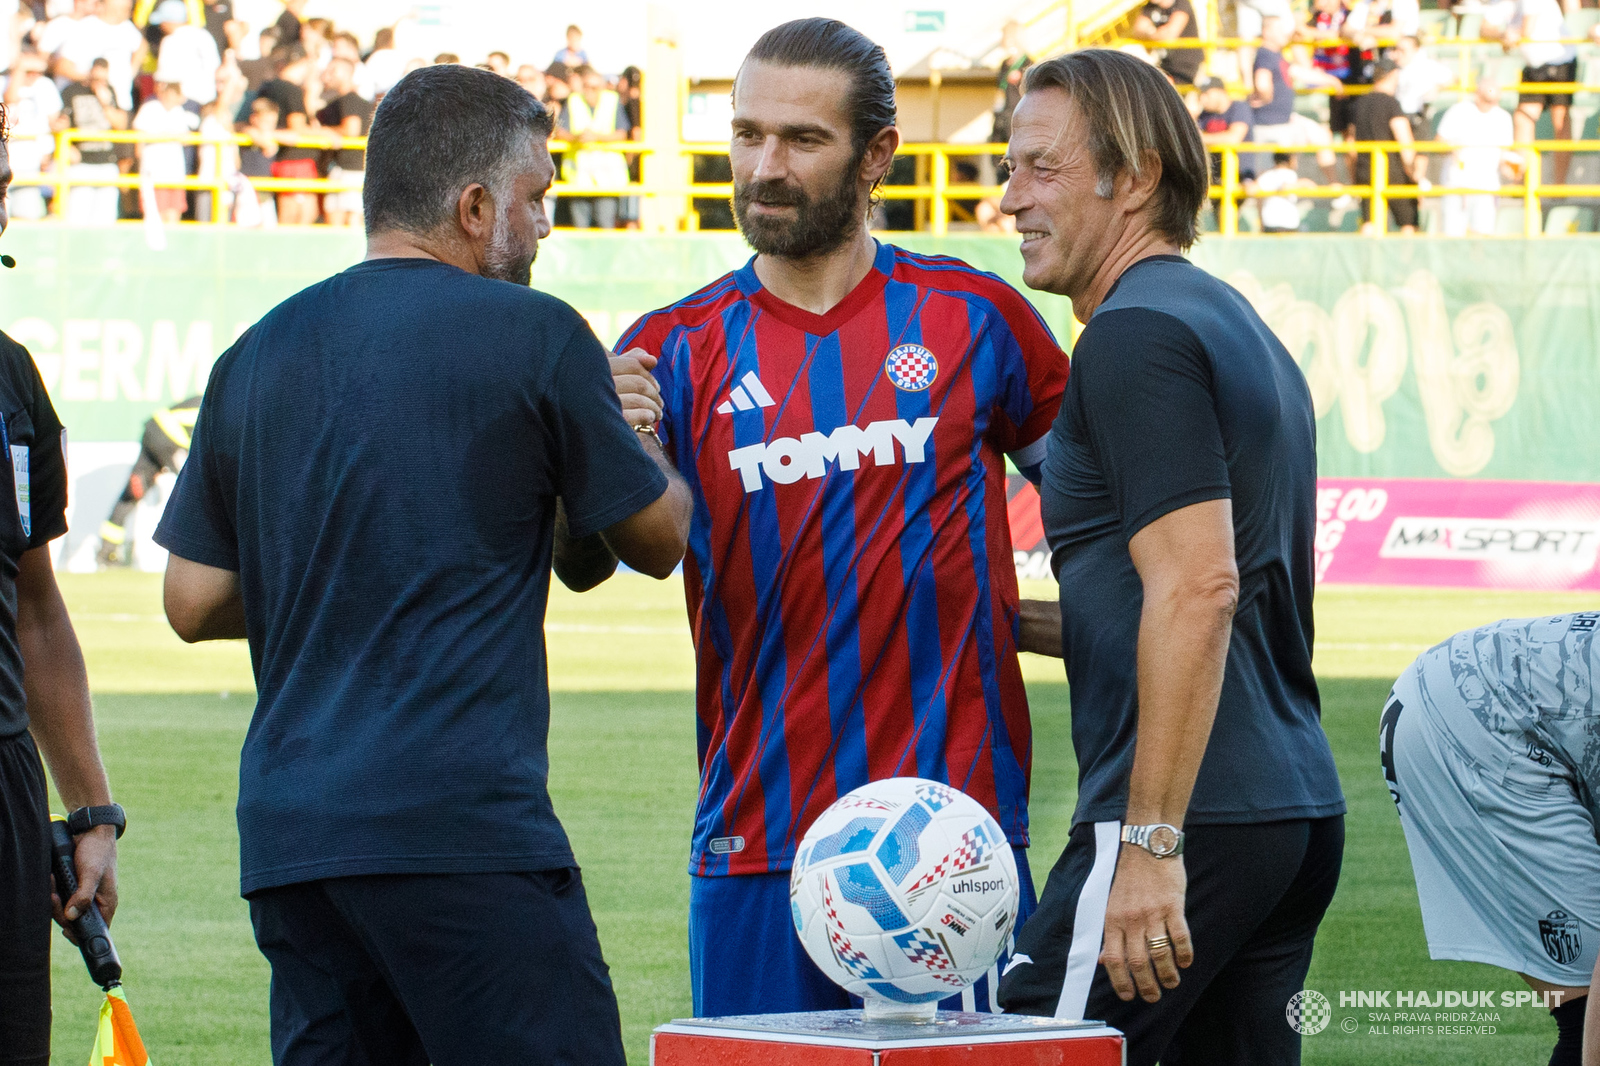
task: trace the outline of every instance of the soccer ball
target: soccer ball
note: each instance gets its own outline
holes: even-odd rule
[[[1006,947],[1017,916],[1019,888],[1015,859],[1000,827],[979,803],[951,786],[917,778],[893,778],[870,783],[845,795],[824,811],[804,836],[792,868],[790,893],[794,926],[808,954],[827,975],[854,995],[902,1004],[931,1004],[959,992],[985,974]]]

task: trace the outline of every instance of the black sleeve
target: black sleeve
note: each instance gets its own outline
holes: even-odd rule
[[[554,443],[553,460],[555,482],[565,507],[570,537],[579,538],[598,532],[642,510],[665,492],[669,483],[622,414],[604,349],[586,325],[580,325],[560,356],[554,374],[546,423]]]
[[[1076,345],[1071,374],[1077,383],[1086,433],[1128,540],[1159,517],[1195,503],[1231,497],[1231,487],[1212,389],[1211,363],[1195,333],[1174,316],[1145,308],[1130,308],[1096,314]]]
[[[35,365],[25,349],[19,349],[26,363],[26,372],[31,377],[28,412],[33,428],[33,440],[29,450],[29,487],[31,526],[29,549],[44,546],[67,531],[66,513],[68,477],[66,465],[64,430]]]

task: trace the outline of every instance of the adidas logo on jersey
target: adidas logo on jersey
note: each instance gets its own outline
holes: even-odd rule
[[[775,406],[776,402],[763,386],[755,372],[746,372],[740,383],[732,388],[729,400],[725,401],[716,408],[718,414],[729,414],[735,411],[744,411]]]
[[[821,478],[827,473],[829,464],[835,462],[840,470],[858,470],[863,458],[870,455],[874,466],[895,466],[895,443],[899,443],[904,463],[923,463],[926,459],[926,447],[938,417],[923,417],[910,424],[904,419],[875,421],[864,427],[843,424],[828,434],[810,432],[798,437],[784,437],[735,449],[727,453],[731,468],[739,474],[746,494],[764,488],[763,476],[778,484],[791,484],[803,478]]]

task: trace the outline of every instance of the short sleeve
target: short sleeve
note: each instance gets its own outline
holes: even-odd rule
[[[33,429],[33,441],[29,450],[29,489],[31,528],[29,548],[38,548],[67,532],[66,513],[68,478],[65,449],[65,432],[32,359],[26,358],[27,370],[31,378],[28,412]]]
[[[173,554],[193,562],[237,572],[239,568],[239,552],[235,506],[236,496],[228,488],[237,481],[237,453],[228,448],[229,433],[223,371],[230,361],[224,355],[215,368],[202,401],[192,436],[189,454],[179,474],[174,490],[154,535],[155,542]]]
[[[1197,335],[1176,317],[1145,308],[1129,308],[1096,314],[1076,345],[1073,370],[1085,432],[1128,540],[1162,516],[1195,503],[1231,497],[1231,487],[1212,388],[1211,363]]]
[[[559,358],[548,402],[548,427],[554,442],[553,464],[558,491],[564,505],[570,535],[576,539],[598,532],[638,512],[661,496],[668,489],[666,476],[646,453],[638,435],[625,420],[612,380],[604,348],[586,327],[578,327]]]
[[[998,371],[997,410],[988,435],[990,440],[1020,468],[1033,467],[1043,460],[1045,445],[1058,412],[1069,372],[1069,360],[1040,316],[1022,295],[1007,287],[993,298],[989,337]]]

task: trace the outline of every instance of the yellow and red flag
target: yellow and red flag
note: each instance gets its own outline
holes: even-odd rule
[[[121,987],[113,986],[107,992],[107,998],[101,1009],[97,1037],[89,1057],[89,1066],[149,1066],[149,1059]]]

